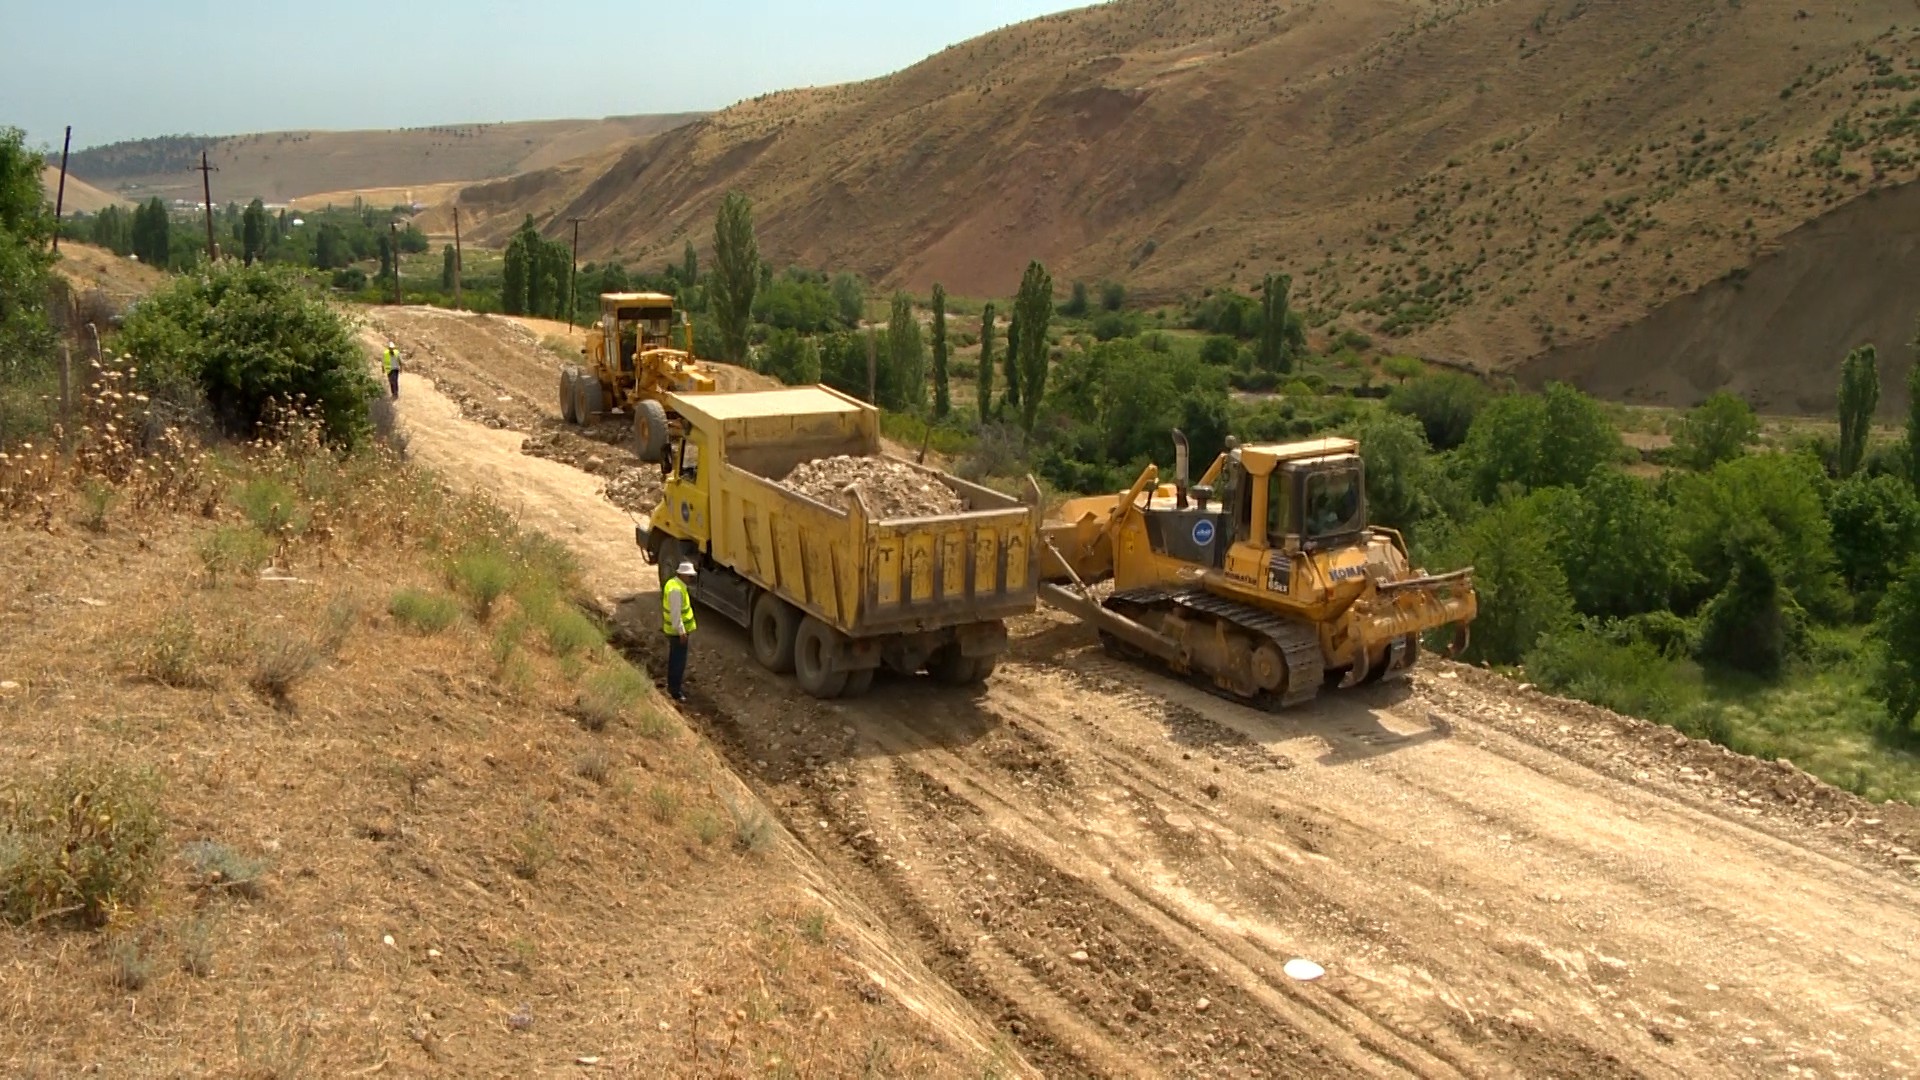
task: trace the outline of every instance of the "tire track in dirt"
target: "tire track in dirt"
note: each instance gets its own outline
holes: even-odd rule
[[[1798,1068],[1822,1075],[1903,1076],[1920,1069],[1920,1029],[1902,995],[1920,948],[1920,893],[1907,860],[1920,832],[1909,809],[1868,807],[1784,766],[1736,759],[1651,726],[1526,692],[1468,669],[1429,664],[1411,684],[1339,694],[1280,716],[1257,713],[1097,652],[1086,630],[1048,614],[1015,621],[1012,654],[983,692],[963,696],[921,680],[883,680],[869,699],[816,703],[752,664],[744,635],[722,626],[702,636],[691,679],[693,721],[843,885],[887,921],[931,969],[1010,1035],[1028,1060],[1052,1075],[1777,1076]],[[655,661],[651,593],[621,607],[639,654]],[[1278,968],[1296,954],[1324,963],[1325,980],[1295,985]]]

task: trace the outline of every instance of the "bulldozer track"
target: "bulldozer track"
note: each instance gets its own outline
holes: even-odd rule
[[[1131,613],[1164,605],[1182,608],[1230,625],[1275,645],[1284,657],[1287,675],[1284,690],[1280,694],[1264,693],[1250,701],[1257,706],[1271,711],[1302,705],[1317,696],[1325,679],[1324,664],[1318,632],[1312,625],[1200,590],[1172,590],[1160,588],[1143,588],[1113,593],[1105,605],[1132,618]],[[1226,690],[1222,693],[1233,700],[1247,700]],[[1205,673],[1196,673],[1209,684],[1214,681]]]

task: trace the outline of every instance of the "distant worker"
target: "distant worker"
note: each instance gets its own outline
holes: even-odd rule
[[[662,607],[663,631],[669,642],[668,687],[670,696],[677,702],[687,702],[684,683],[689,653],[690,636],[697,629],[695,616],[687,584],[698,576],[692,560],[682,560],[662,587]]]
[[[389,384],[391,398],[397,400],[400,382],[400,354],[395,343],[389,340],[386,345],[383,357],[383,367]]]

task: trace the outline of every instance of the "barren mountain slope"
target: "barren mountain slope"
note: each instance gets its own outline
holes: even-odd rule
[[[1913,178],[1916,84],[1910,75],[1912,6],[1902,0],[1123,0],[990,33],[875,82],[757,98],[629,150],[596,180],[548,172],[467,191],[505,223],[531,211],[556,234],[566,216],[588,216],[585,256],[675,254],[686,235],[703,242],[719,195],[736,187],[755,197],[763,250],[776,260],[855,268],[893,283],[924,286],[937,278],[960,293],[1009,292],[1028,258],[1046,259],[1058,278],[1114,276],[1161,295],[1229,281],[1247,287],[1271,267],[1293,272],[1306,306],[1399,337],[1420,352],[1499,368],[1557,345],[1603,336],[1748,261],[1776,238],[1877,185]]]
[[[193,169],[203,148],[220,171],[214,180],[216,200],[244,202],[256,197],[279,202],[314,193],[484,180],[542,168],[598,152],[611,145],[649,136],[694,120],[697,113],[509,123],[453,125],[385,131],[287,131],[223,137],[174,136],[111,144],[75,153],[70,171],[109,191],[167,198],[198,198],[200,179]]]
[[[98,212],[110,205],[124,204],[125,200],[95,187],[70,174],[66,178],[64,192],[62,197],[60,172],[57,163],[43,167],[42,173],[42,187],[50,203],[59,198],[64,211]]]

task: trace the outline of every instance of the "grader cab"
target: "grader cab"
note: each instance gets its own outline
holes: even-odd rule
[[[673,419],[665,401],[668,394],[713,392],[716,383],[693,353],[691,321],[676,311],[672,296],[656,293],[619,293],[600,295],[600,319],[582,350],[585,365],[569,365],[561,372],[560,405],[563,421],[588,425],[607,412],[622,412],[631,417],[635,452],[645,461],[658,461],[666,448]],[[675,348],[676,331],[682,331],[684,348]]]

